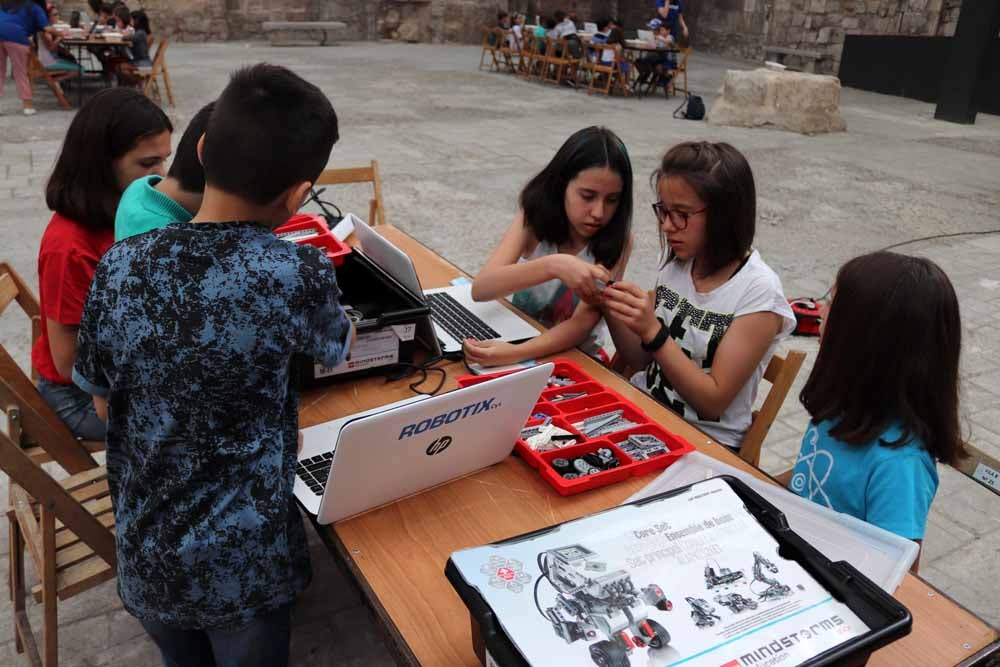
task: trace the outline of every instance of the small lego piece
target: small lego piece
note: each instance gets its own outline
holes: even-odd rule
[[[566,377],[553,375],[555,376],[550,377],[547,384],[551,387],[562,387],[571,385],[576,383],[573,379]]]
[[[586,392],[569,392],[564,394],[559,394],[548,400],[551,402],[558,402],[577,398],[582,397],[587,395]]]

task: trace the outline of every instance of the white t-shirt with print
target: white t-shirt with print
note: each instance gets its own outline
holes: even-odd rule
[[[672,337],[686,354],[706,373],[710,372],[713,358],[720,342],[735,318],[758,312],[775,312],[783,318],[782,328],[751,377],[718,420],[703,420],[678,393],[661,373],[658,365],[654,360],[645,370],[633,375],[632,382],[721,444],[738,448],[751,422],[751,414],[760,381],[779,340],[791,332],[795,325],[794,315],[784,295],[780,279],[754,249],[746,264],[724,284],[707,293],[696,291],[691,275],[691,260],[672,259],[661,270],[657,279],[655,310],[657,317],[666,324]]]

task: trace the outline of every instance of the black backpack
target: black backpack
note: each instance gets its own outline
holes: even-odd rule
[[[702,97],[688,93],[685,97],[685,99],[673,113],[673,118],[683,118],[691,120],[703,120],[705,116],[705,106]]]

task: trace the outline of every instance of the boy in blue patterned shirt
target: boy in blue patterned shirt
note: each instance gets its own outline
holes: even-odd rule
[[[191,223],[176,223],[114,244],[97,267],[80,326],[74,381],[91,394],[108,423],[107,469],[116,519],[118,589],[126,609],[136,616],[159,646],[165,665],[278,666],[288,664],[290,606],[311,578],[303,521],[294,505],[292,490],[297,458],[298,398],[292,373],[292,355],[305,354],[330,367],[345,360],[354,332],[341,305],[333,265],[317,249],[277,240],[272,231],[296,211],[324,166],[338,137],[336,112],[321,91],[284,68],[262,64],[237,71],[220,97],[198,149],[207,175],[203,204]]]

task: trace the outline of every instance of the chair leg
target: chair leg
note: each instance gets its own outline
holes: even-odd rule
[[[57,621],[56,576],[55,519],[54,514],[42,505],[40,511],[41,527],[43,546],[43,560],[42,585],[43,589],[44,623],[43,629],[44,635],[44,667],[58,667]]]
[[[70,109],[71,105],[65,96],[58,81],[51,78],[47,78],[47,82],[54,94],[61,108],[66,109]]]
[[[16,621],[18,614],[25,610],[25,576],[23,559],[24,555],[24,546],[16,517],[8,516],[9,540],[9,590],[13,614],[15,618],[14,630],[15,646],[17,653],[24,653],[24,647],[21,636],[20,628]]]
[[[162,71],[164,86],[166,90],[168,102],[171,107],[175,106],[171,85],[169,73],[164,64]]]

